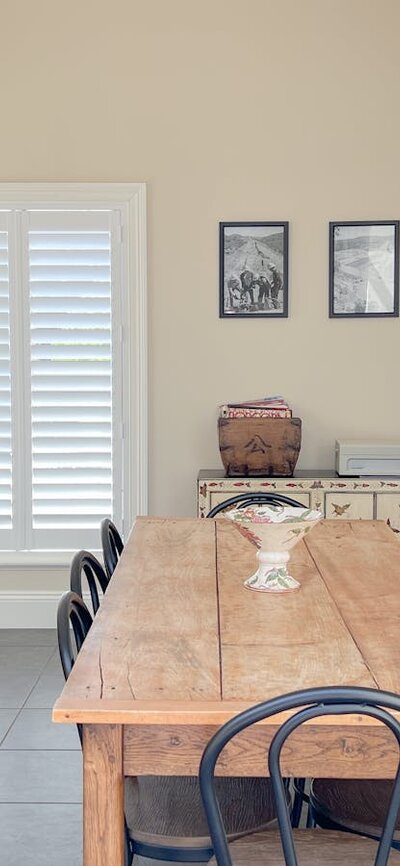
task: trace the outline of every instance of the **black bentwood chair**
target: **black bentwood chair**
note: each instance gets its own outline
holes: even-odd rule
[[[59,653],[65,679],[68,679],[79,652],[93,622],[92,618],[88,609],[80,596],[72,591],[64,593],[59,602],[57,613],[57,629]],[[125,821],[125,843],[124,866],[131,866],[133,857],[132,848]],[[78,723],[77,727],[80,740],[82,745],[82,727]]]
[[[130,777],[125,779],[125,866],[130,866],[133,854],[140,854],[148,858],[173,861],[196,862],[207,862],[213,854],[213,850],[202,804],[197,776],[179,777],[145,776],[136,778]],[[229,836],[232,840],[265,829],[276,817],[271,788],[266,778],[223,778],[218,780],[218,792]],[[57,617],[58,638],[60,655],[65,678],[69,676],[78,653],[92,624],[92,618],[82,599],[74,592],[66,592],[60,600]],[[79,736],[82,742],[82,730],[78,725]]]
[[[298,691],[262,703],[245,710],[220,728],[208,744],[201,759],[199,775],[200,788],[215,854],[216,866],[259,866],[299,866],[363,866],[393,866],[400,863],[400,853],[391,847],[400,803],[400,768],[399,764],[379,844],[369,838],[332,830],[292,829],[284,782],[280,769],[281,750],[288,736],[306,721],[326,715],[356,714],[371,716],[390,728],[400,748],[400,724],[388,710],[400,712],[400,697],[394,694],[373,689],[350,687],[328,687]],[[229,846],[218,804],[214,776],[215,766],[221,752],[233,737],[253,724],[282,712],[291,710],[298,711],[281,725],[273,738],[269,748],[268,763],[275,799],[279,831],[273,830],[237,841]]]
[[[308,507],[297,501],[283,495],[270,492],[248,492],[236,495],[224,501],[217,504],[208,512],[207,517],[212,518],[218,514],[232,507],[236,506],[241,508],[245,508],[249,505],[262,505],[266,504],[275,505],[284,505],[296,507]]]
[[[109,579],[101,564],[94,555],[87,551],[81,550],[74,555],[71,565],[70,574],[70,589],[83,599],[82,580],[86,578],[91,598],[93,614],[97,613],[100,604],[98,586],[102,594],[106,591],[109,581]]]
[[[124,543],[114,523],[108,518],[104,518],[101,522],[101,544],[102,546],[105,569],[109,579],[110,579],[116,567],[119,558],[124,548]]]
[[[67,680],[74,664],[78,654],[93,622],[91,614],[80,596],[72,591],[64,593],[59,602],[57,613],[57,627],[58,645],[61,663],[65,679]],[[73,644],[73,637],[75,641],[75,648]]]

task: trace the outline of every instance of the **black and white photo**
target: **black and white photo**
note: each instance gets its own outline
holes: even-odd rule
[[[222,222],[220,226],[220,317],[239,318],[288,317],[288,222]]]
[[[363,221],[359,222],[330,222],[329,308],[329,317],[394,317],[399,315],[399,258],[398,254],[399,228],[399,221]]]

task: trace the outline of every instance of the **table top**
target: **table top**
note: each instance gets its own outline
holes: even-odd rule
[[[400,692],[400,592],[400,544],[392,532],[380,521],[322,521],[292,552],[289,571],[302,583],[298,592],[274,595],[248,591],[242,581],[256,569],[255,548],[226,520],[138,518],[73,670],[53,710],[53,721],[65,722],[137,724],[221,724],[244,707],[279,694],[306,687],[330,685],[358,685]]]

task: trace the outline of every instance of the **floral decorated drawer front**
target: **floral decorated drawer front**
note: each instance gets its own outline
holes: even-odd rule
[[[396,533],[400,533],[400,495],[386,493],[377,495],[377,504],[376,515],[377,519],[385,521]]]
[[[238,493],[265,491],[279,493],[293,498],[306,507],[322,511],[325,517],[331,519],[376,519],[383,520],[390,526],[400,540],[400,477],[391,478],[387,477],[353,478],[340,477],[333,474],[319,477],[269,478],[236,478],[205,476],[198,480],[198,516],[205,518],[213,506]]]
[[[374,494],[327,493],[325,499],[325,517],[328,519],[339,519],[343,520],[362,519],[373,519]]]

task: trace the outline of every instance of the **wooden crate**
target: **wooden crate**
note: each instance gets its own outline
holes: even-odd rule
[[[287,418],[218,418],[219,445],[222,461],[228,476],[291,476],[297,463],[301,445],[301,418]]]

